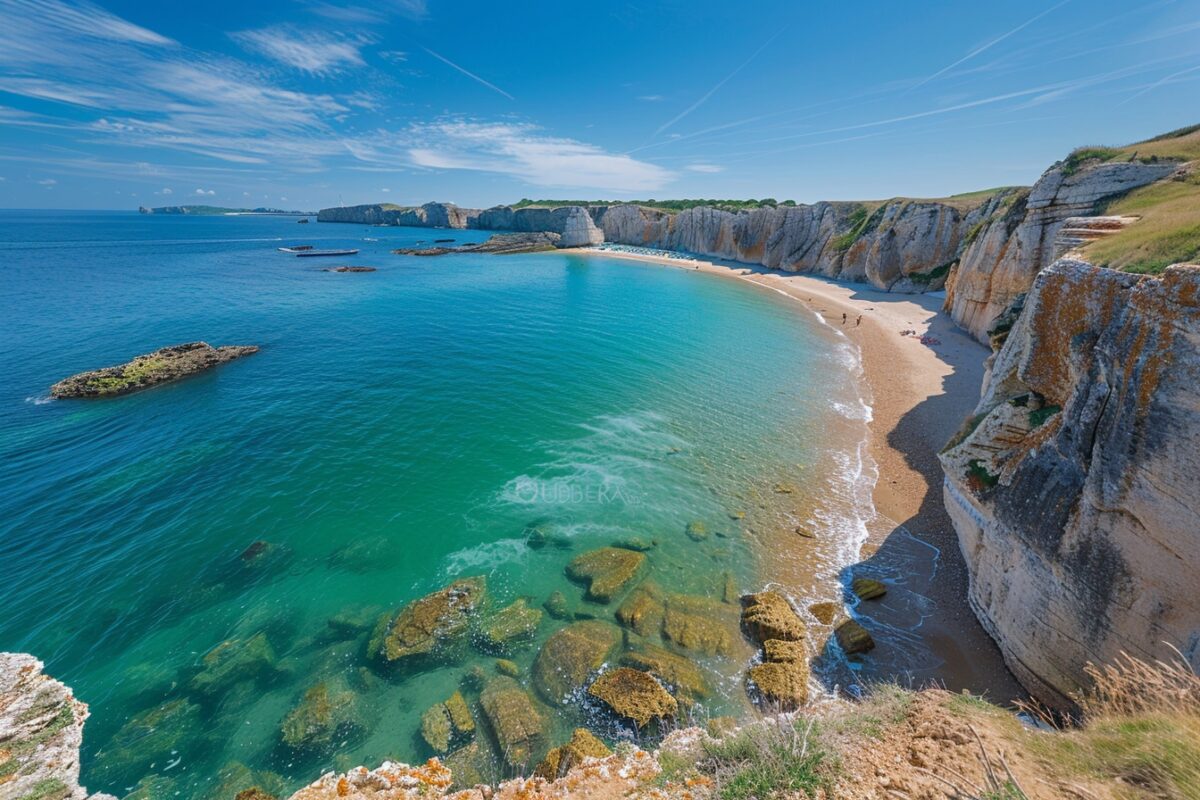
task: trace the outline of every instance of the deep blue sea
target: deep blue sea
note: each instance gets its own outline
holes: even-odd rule
[[[281,791],[297,788],[328,769],[432,756],[419,728],[424,711],[461,688],[479,723],[472,756],[507,772],[478,704],[478,674],[496,675],[496,654],[474,647],[441,662],[386,669],[365,652],[376,619],[460,577],[486,575],[491,610],[522,599],[533,609],[561,591],[572,617],[612,620],[616,606],[588,603],[563,568],[580,553],[635,537],[651,543],[644,575],[663,591],[721,602],[728,583],[749,591],[778,576],[780,528],[821,524],[831,533],[802,551],[801,600],[840,597],[836,572],[858,554],[866,419],[849,347],[791,300],[757,286],[682,269],[572,253],[424,258],[391,255],[391,249],[441,238],[478,242],[486,233],[295,222],[295,218],[146,216],[130,213],[0,212],[0,619],[0,650],[30,651],[92,708],[84,742],[83,781],[91,790],[150,798],[207,798],[255,784]],[[118,399],[51,402],[47,387],[74,372],[119,363],[163,346],[192,341],[259,345],[262,352],[187,380]],[[584,721],[612,740],[634,735],[581,700],[553,707],[529,678],[540,644],[568,622],[545,613],[530,638],[507,653],[547,723],[547,746]],[[752,651],[739,640],[723,654],[685,652],[669,640],[652,641],[699,663],[713,689],[688,715],[748,714],[742,676]],[[298,708],[331,728],[294,747],[281,731]],[[349,259],[300,259],[276,251],[279,245],[361,248]],[[333,708],[304,709],[315,687],[338,699]],[[337,274],[322,268],[344,263],[378,267],[374,273]],[[626,632],[622,649],[644,645]]]

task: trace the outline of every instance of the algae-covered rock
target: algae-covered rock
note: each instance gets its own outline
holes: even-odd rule
[[[846,620],[835,629],[835,633],[838,643],[846,654],[866,653],[876,646],[872,636],[861,624],[854,620]]]
[[[589,687],[588,694],[600,700],[619,716],[633,722],[638,729],[645,728],[652,720],[674,718],[678,709],[677,701],[648,673],[626,667],[620,667],[603,672]]]
[[[761,702],[784,711],[793,710],[807,702],[809,669],[806,660],[782,662],[766,662],[751,667],[746,676],[753,690],[752,694]]]
[[[590,674],[601,667],[620,643],[621,637],[619,629],[610,623],[597,620],[589,620],[572,624],[556,632],[546,641],[534,662],[533,669],[534,684],[541,696],[550,702],[558,704],[566,702],[572,692],[582,688]]]
[[[378,606],[367,606],[363,607],[350,607],[344,608],[332,617],[327,620],[327,637],[336,640],[352,639],[372,629],[378,619],[380,611]]]
[[[458,580],[442,589],[409,603],[388,626],[377,651],[386,661],[391,662],[414,656],[453,655],[454,648],[464,640],[469,631],[472,619],[486,601],[486,578],[479,576]]]
[[[807,657],[807,652],[803,641],[789,641],[772,639],[763,643],[764,660],[774,662],[788,662],[805,661]]]
[[[752,639],[760,643],[770,639],[792,641],[801,639],[805,636],[806,626],[785,597],[777,592],[767,591],[742,597],[742,625]]]
[[[606,547],[583,554],[572,560],[566,568],[567,576],[573,580],[587,584],[587,599],[604,603],[610,602],[614,596],[631,583],[637,576],[645,560],[645,555],[639,552],[622,548]]]
[[[870,578],[860,577],[854,579],[851,584],[851,590],[862,600],[869,600],[876,599],[885,595],[887,591],[886,585],[879,581]]]
[[[534,752],[542,745],[545,734],[545,720],[528,693],[512,678],[502,676],[492,679],[481,692],[480,702],[505,760],[511,767],[520,767],[528,763]]]
[[[636,647],[622,654],[621,663],[626,666],[650,673],[674,690],[675,696],[682,701],[694,702],[706,699],[712,692],[701,669],[692,660],[649,642],[640,642]]]
[[[191,689],[199,694],[210,695],[221,694],[235,684],[247,680],[256,680],[268,674],[276,664],[276,655],[265,633],[260,632],[248,638],[234,638],[223,641],[203,657],[203,669],[193,677],[189,684]]]
[[[648,540],[641,537],[630,537],[614,543],[614,547],[632,550],[639,552],[645,552],[650,550],[657,546],[657,542],[653,540]]]
[[[160,775],[148,775],[141,778],[129,793],[125,794],[122,800],[174,800],[178,791],[176,781]]]
[[[555,619],[563,620],[571,618],[571,614],[567,598],[563,592],[555,590],[547,599],[543,604],[543,607],[550,616]]]
[[[809,612],[822,624],[827,625],[831,624],[841,610],[840,604],[832,602],[819,602],[813,604],[808,607]]]
[[[317,748],[329,745],[337,734],[355,723],[355,694],[347,689],[322,681],[309,688],[296,706],[281,722],[281,736],[283,743],[295,749],[308,748]]]
[[[709,533],[704,522],[699,520],[693,520],[686,525],[685,532],[686,536],[693,541],[703,541],[709,537]]]
[[[481,784],[492,784],[498,777],[495,762],[489,750],[485,747],[486,741],[481,737],[443,757],[443,762],[453,775],[453,787],[462,789]]]
[[[481,690],[487,681],[489,676],[484,668],[477,664],[471,667],[460,679],[460,686],[469,691],[473,692],[477,692]]]
[[[148,354],[139,356],[124,364],[81,373],[62,380],[51,387],[50,392],[54,398],[85,398],[114,397],[186,377],[238,358],[258,352],[258,346],[224,346],[215,348],[204,342],[193,342],[163,348]]]
[[[601,741],[585,728],[576,728],[570,741],[563,745],[551,749],[535,770],[534,775],[551,782],[563,776],[573,768],[583,763],[586,758],[604,758],[612,753]]]
[[[653,583],[646,581],[633,590],[616,611],[616,617],[623,625],[641,636],[650,636],[660,631],[665,613],[665,599],[661,591]]]
[[[519,665],[514,661],[507,659],[497,659],[495,663],[496,671],[500,674],[512,677],[519,677],[521,671]]]
[[[240,798],[252,800],[263,800],[284,795],[286,791],[285,783],[282,777],[275,773],[263,770],[254,770],[240,762],[234,761],[226,764],[217,774],[217,780],[210,790],[200,795],[200,800],[229,800],[229,798]]]
[[[130,719],[114,734],[97,755],[96,772],[108,783],[120,776],[128,774],[132,767],[148,763],[186,749],[189,742],[202,731],[200,707],[184,699],[175,699],[139,713]]]
[[[492,615],[480,627],[476,640],[480,648],[490,653],[506,653],[529,644],[543,617],[543,610],[529,606],[524,598],[520,598],[510,605]]]
[[[446,753],[454,746],[460,745],[471,738],[475,731],[475,721],[469,707],[461,693],[456,691],[450,698],[429,708],[422,716],[421,727],[422,736],[432,749],[439,753]]]
[[[723,580],[722,601],[728,604],[735,604],[741,599],[736,580],[731,572],[725,572],[723,576]]]
[[[553,546],[559,549],[570,549],[572,545],[570,537],[554,529],[549,522],[536,522],[526,526],[524,532],[526,539],[527,546],[533,549],[541,549],[547,546]]]
[[[733,607],[714,599],[691,595],[673,594],[668,596],[662,630],[664,637],[683,648],[707,655],[728,654],[737,635],[737,613]]]

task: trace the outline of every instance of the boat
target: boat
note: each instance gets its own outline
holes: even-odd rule
[[[277,248],[280,252],[289,253],[298,253],[304,251],[310,251],[314,249],[312,245],[296,245],[298,246],[282,247]]]
[[[310,249],[296,253],[294,254],[299,257],[345,256],[354,255],[359,253],[359,249],[315,250],[317,249]]]
[[[311,221],[307,218],[302,218],[298,220],[299,225],[300,224],[306,224],[310,222]]]

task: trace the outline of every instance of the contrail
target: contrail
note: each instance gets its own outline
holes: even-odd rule
[[[927,77],[905,91],[911,91],[937,78],[963,63],[975,57],[1027,27],[1038,20],[1070,2],[1070,0],[1063,0],[1057,4],[1041,12],[1015,28],[991,40],[977,48],[958,60]]]
[[[655,136],[659,135],[670,127],[690,114],[702,105],[725,84],[750,63],[786,29],[780,29],[765,42],[747,59],[685,110],[661,126],[655,132]]]
[[[1124,105],[1139,97],[1172,81],[1177,78],[1200,70],[1200,66],[1193,66],[1193,67],[1176,72],[1166,76],[1132,95],[1117,105]]]
[[[511,100],[515,101],[515,97],[502,89],[467,70],[434,51],[428,48],[423,48],[426,52],[447,65],[476,81]]]

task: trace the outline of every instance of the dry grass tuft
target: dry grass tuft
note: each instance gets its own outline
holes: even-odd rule
[[[1117,716],[1132,716],[1158,713],[1200,716],[1200,679],[1179,651],[1172,647],[1177,657],[1167,661],[1148,662],[1123,652],[1113,663],[1099,667],[1090,663],[1084,669],[1093,682],[1091,689],[1078,695],[1075,699],[1087,719]]]

